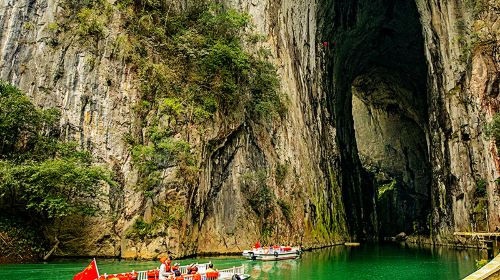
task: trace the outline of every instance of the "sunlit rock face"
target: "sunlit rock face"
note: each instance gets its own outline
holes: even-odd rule
[[[155,190],[152,199],[136,189],[138,173],[131,161],[130,151],[124,139],[136,122],[133,106],[138,100],[139,85],[132,66],[113,58],[114,42],[120,31],[120,16],[111,17],[108,35],[91,48],[71,36],[61,36],[56,48],[52,39],[50,24],[56,22],[62,0],[5,0],[0,3],[0,79],[9,81],[24,90],[40,106],[61,108],[65,137],[92,151],[97,162],[115,171],[120,186],[106,191],[102,217],[75,222],[85,230],[68,230],[67,241],[58,254],[65,255],[93,255],[153,258],[169,252],[178,256],[204,252],[239,252],[263,236],[262,220],[249,205],[248,185],[241,182],[250,174],[265,170],[264,183],[275,197],[270,218],[274,226],[264,234],[273,242],[300,243],[312,247],[332,244],[349,239],[375,239],[404,231],[408,233],[432,234],[436,241],[446,242],[454,231],[494,229],[499,226],[500,198],[495,180],[498,176],[498,160],[495,145],[482,135],[484,125],[498,110],[498,61],[489,47],[474,49],[468,61],[460,60],[469,39],[463,26],[477,26],[470,10],[463,2],[436,1],[300,0],[227,0],[227,5],[249,13],[256,29],[266,37],[261,46],[269,48],[281,78],[281,89],[287,96],[288,112],[286,118],[269,129],[216,118],[201,137],[197,128],[186,128],[178,135],[189,140],[200,163],[200,175],[195,186],[184,188],[180,186],[175,165],[162,173],[162,185]],[[185,210],[185,220],[180,228],[165,228],[163,235],[141,240],[132,240],[126,235],[139,217],[147,221],[153,219],[155,205],[172,197],[175,191]],[[486,182],[487,196],[479,200],[474,194],[478,183]],[[278,198],[290,205],[291,219],[286,219]],[[172,1],[175,9],[184,10],[190,1]],[[498,26],[498,18],[491,15],[484,22]],[[207,152],[205,143],[216,143],[216,149]]]
[[[333,127],[329,121],[322,81],[321,60],[324,50],[316,48],[316,4],[312,1],[228,1],[228,5],[249,13],[256,30],[265,36],[262,45],[270,50],[275,64],[282,79],[281,90],[286,94],[288,111],[284,120],[265,127],[248,123],[243,124],[217,116],[204,128],[202,137],[199,127],[185,127],[177,136],[188,140],[199,163],[200,174],[194,185],[186,186],[179,181],[177,165],[166,169],[161,173],[162,184],[147,196],[136,187],[139,174],[131,159],[130,148],[126,142],[127,135],[134,130],[137,120],[133,108],[138,101],[140,85],[136,78],[133,66],[115,58],[115,40],[122,31],[119,16],[112,16],[105,37],[95,42],[60,33],[54,42],[54,23],[58,23],[63,0],[43,1],[11,1],[0,2],[0,78],[8,81],[21,88],[40,106],[61,108],[65,138],[79,142],[81,147],[92,151],[97,162],[115,171],[120,185],[116,189],[103,190],[107,197],[102,202],[101,217],[67,223],[75,226],[60,234],[61,246],[56,255],[93,255],[153,258],[166,253],[180,256],[206,252],[238,252],[250,246],[258,239],[272,243],[302,244],[308,247],[314,247],[335,244],[348,238],[341,192],[336,175],[337,163],[329,160],[335,152],[335,137]],[[181,226],[175,228],[166,226],[158,236],[150,236],[142,240],[130,238],[129,234],[139,218],[149,223],[155,219],[155,206],[173,199],[182,204],[184,218]],[[267,218],[271,226],[263,228],[263,220],[250,205],[249,184],[244,184],[243,179],[255,175],[256,184],[266,185],[272,195],[271,211]],[[191,1],[172,1],[174,9],[182,10],[191,5]]]

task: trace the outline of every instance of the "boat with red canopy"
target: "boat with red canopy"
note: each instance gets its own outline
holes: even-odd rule
[[[248,259],[252,260],[273,261],[292,259],[295,259],[301,256],[302,251],[300,247],[284,246],[278,246],[278,245],[266,247],[261,247],[260,242],[257,242],[251,250],[247,250],[243,251],[243,256]]]
[[[95,259],[82,271],[74,276],[73,280],[159,280],[159,269],[156,269],[144,271],[136,271],[112,274],[105,273],[100,276]],[[217,276],[210,275],[207,271],[210,263],[205,263],[203,264],[194,264],[198,269],[201,280],[243,279],[247,279],[251,276],[244,273],[244,266],[235,267],[219,270]],[[188,269],[193,266],[189,265],[187,266],[179,266],[178,269],[182,275],[175,277],[173,273],[166,279],[169,279],[171,275],[173,277],[170,279],[196,280],[195,274],[188,274]]]

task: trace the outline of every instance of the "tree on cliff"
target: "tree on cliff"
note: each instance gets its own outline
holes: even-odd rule
[[[76,143],[60,141],[59,112],[54,109],[40,109],[33,105],[27,96],[16,88],[4,82],[0,82],[0,210],[5,220],[17,220],[26,225],[44,228],[51,226],[55,220],[73,215],[94,215],[98,209],[96,203],[100,184],[114,184],[110,173],[104,169],[91,164],[91,155],[86,151],[79,150]]]

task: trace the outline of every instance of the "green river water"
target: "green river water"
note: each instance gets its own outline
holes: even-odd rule
[[[349,248],[341,246],[307,252],[300,259],[275,262],[254,262],[245,260],[238,257],[223,257],[191,259],[182,260],[179,262],[183,265],[197,261],[201,263],[211,260],[217,268],[223,269],[244,264],[246,273],[251,275],[253,279],[315,279],[319,280],[334,279],[346,279],[350,280],[363,279],[405,279],[409,280],[442,279],[460,279],[474,271],[475,260],[483,257],[483,253],[477,250],[461,250],[441,247],[432,249],[413,249],[392,245],[365,245],[357,248]],[[0,265],[0,280],[11,280],[58,279],[70,280],[89,263],[89,259],[60,260],[42,264],[30,264]],[[136,270],[145,270],[157,267],[159,263],[148,261],[124,261],[105,259],[98,259],[97,262],[100,273],[115,273]]]

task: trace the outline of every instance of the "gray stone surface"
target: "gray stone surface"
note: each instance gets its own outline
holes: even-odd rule
[[[428,183],[433,233],[438,241],[445,241],[453,231],[474,229],[471,216],[474,205],[472,194],[480,177],[488,183],[488,228],[500,227],[500,200],[498,185],[493,181],[499,177],[497,152],[493,143],[482,136],[483,125],[498,111],[498,61],[487,50],[474,49],[470,65],[459,62],[463,47],[456,38],[461,35],[460,23],[477,26],[462,1],[416,1],[425,43],[424,51],[427,81],[427,100],[404,93],[408,84],[401,83],[396,97],[370,99],[360,91],[350,92],[356,73],[337,72],[343,69],[354,69],[359,57],[367,58],[378,53],[365,50],[380,22],[363,13],[378,12],[378,2],[360,1],[359,5],[372,8],[357,11],[350,1],[262,0],[227,0],[229,4],[252,15],[256,29],[267,37],[263,45],[271,49],[282,80],[282,89],[288,98],[288,114],[283,123],[266,130],[217,118],[202,137],[196,129],[185,128],[179,137],[188,138],[200,162],[201,174],[192,197],[182,190],[179,200],[185,203],[187,217],[181,228],[165,228],[166,236],[140,242],[126,238],[127,231],[139,217],[151,219],[151,204],[168,198],[172,190],[180,190],[175,166],[162,174],[163,188],[156,190],[156,199],[152,201],[136,190],[137,172],[131,164],[130,153],[123,139],[135,123],[132,105],[138,99],[138,85],[130,66],[112,57],[114,39],[121,32],[118,18],[114,17],[105,37],[95,46],[69,35],[60,35],[58,46],[53,46],[49,25],[57,21],[61,0],[0,0],[0,78],[21,87],[40,107],[56,107],[62,110],[62,124],[67,139],[75,140],[92,151],[98,163],[110,167],[121,176],[121,188],[106,191],[110,198],[102,204],[103,215],[99,219],[83,223],[85,230],[62,251],[62,255],[99,255],[152,258],[169,252],[179,256],[199,252],[237,252],[251,245],[259,236],[257,215],[248,209],[240,184],[242,175],[260,169],[268,169],[268,183],[277,197],[284,198],[292,207],[292,225],[285,223],[278,206],[274,214],[277,227],[272,240],[315,246],[331,244],[348,237],[346,215],[351,220],[348,231],[361,238],[379,233],[373,181],[366,185],[366,169],[376,167],[389,177],[397,177],[416,194],[424,195]],[[277,184],[274,175],[277,164],[287,164],[289,171],[282,185]],[[377,103],[398,103],[401,113],[392,116]],[[203,143],[216,139],[220,144],[214,153],[204,154]],[[498,27],[498,16],[492,16],[485,21]],[[418,148],[406,155],[403,143]],[[397,62],[407,67],[414,67],[409,60]],[[182,9],[184,1],[173,1],[177,8]],[[322,47],[322,41],[330,41],[330,48]],[[357,18],[360,29],[353,28]],[[332,40],[340,40],[334,48]]]

